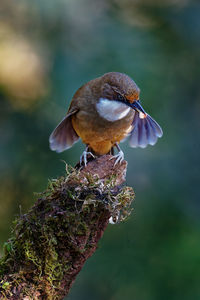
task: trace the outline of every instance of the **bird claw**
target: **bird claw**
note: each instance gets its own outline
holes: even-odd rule
[[[88,152],[87,149],[89,148],[86,148],[86,151],[85,149],[80,157],[80,164],[81,166],[83,162],[85,167],[87,166],[87,155],[91,155],[94,159],[95,157],[92,152]]]
[[[115,164],[114,162],[114,166],[119,163],[121,164],[124,159],[124,154],[122,150],[120,148],[120,151],[118,152],[119,153],[110,158],[110,160],[115,159],[116,159]]]

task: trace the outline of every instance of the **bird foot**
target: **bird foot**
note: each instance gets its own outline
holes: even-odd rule
[[[110,160],[115,159],[116,159],[115,164],[114,162],[114,166],[119,163],[121,164],[124,159],[124,154],[122,150],[120,148],[120,151],[118,152],[119,153],[110,158]]]
[[[87,156],[89,155],[93,157],[94,159],[95,157],[92,152],[91,152],[86,151],[89,149],[87,147],[83,152],[81,156],[80,157],[80,166],[81,166],[83,162],[85,167],[86,165],[87,167]]]

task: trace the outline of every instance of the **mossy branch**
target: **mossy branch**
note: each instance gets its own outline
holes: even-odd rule
[[[42,193],[33,207],[29,210],[27,214],[21,215],[15,222],[13,235],[4,246],[5,253],[0,262],[0,299],[63,299],[68,293],[73,282],[82,268],[85,261],[93,254],[97,247],[97,243],[102,236],[108,224],[110,218],[114,222],[118,222],[126,218],[130,213],[130,206],[134,196],[132,188],[121,186],[125,179],[127,163],[124,161],[119,165],[114,166],[114,160],[110,160],[111,156],[107,155],[92,161],[84,168],[80,171],[67,167],[67,173],[65,177],[50,181],[46,191]]]

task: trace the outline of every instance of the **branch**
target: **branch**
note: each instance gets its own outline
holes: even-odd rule
[[[68,294],[73,282],[83,266],[86,260],[93,254],[97,247],[97,243],[102,236],[109,222],[109,218],[113,222],[118,222],[126,218],[130,213],[130,206],[134,196],[132,188],[121,186],[125,179],[127,164],[125,161],[114,166],[114,160],[109,159],[113,156],[107,155],[98,158],[92,161],[84,168],[80,171],[67,167],[67,172],[66,176],[50,181],[46,191],[41,194],[33,207],[29,210],[27,214],[21,215],[15,222],[15,227],[13,231],[13,235],[4,246],[4,255],[0,262],[0,299],[62,299]]]

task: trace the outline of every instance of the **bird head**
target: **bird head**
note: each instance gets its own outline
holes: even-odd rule
[[[105,99],[116,101],[118,101],[124,104],[138,112],[140,114],[140,118],[145,118],[147,115],[142,106],[139,99],[140,91],[139,87],[136,84],[130,77],[125,74],[117,72],[110,72],[102,76],[102,98]]]

